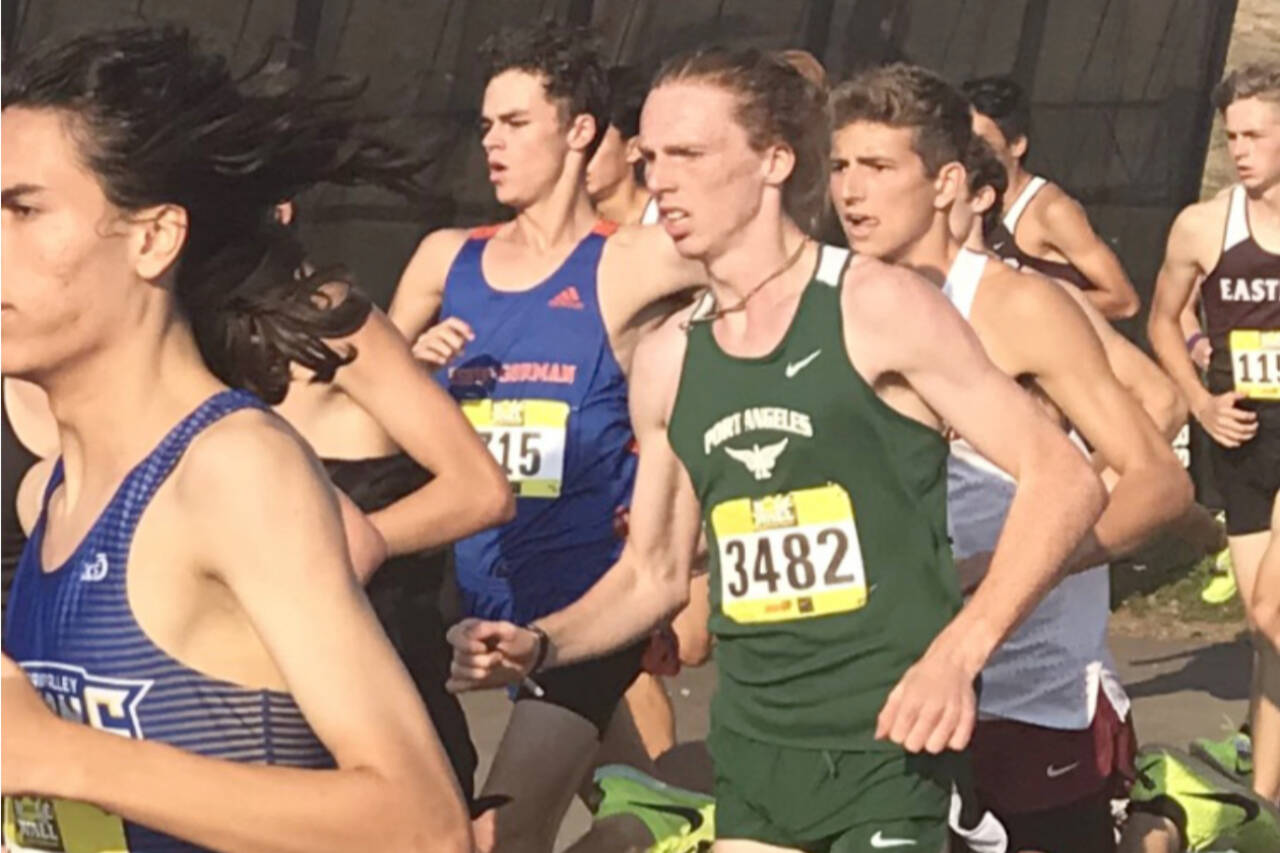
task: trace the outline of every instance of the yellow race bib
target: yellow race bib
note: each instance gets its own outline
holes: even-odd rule
[[[730,500],[713,507],[710,518],[719,554],[721,605],[724,614],[738,623],[765,623],[818,617],[860,609],[867,601],[866,578],[850,496],[839,484],[828,485],[772,495],[758,499],[744,498]]]
[[[469,400],[461,402],[463,411],[500,466],[504,469],[516,495],[521,497],[556,498],[561,494],[569,405],[561,401],[527,399],[523,400]]]
[[[1235,390],[1251,399],[1270,400],[1280,399],[1280,331],[1232,330],[1229,336],[1229,345]]]
[[[6,849],[12,853],[28,851],[59,851],[63,853],[129,853],[121,819],[87,803],[39,797],[13,797],[4,799],[4,834]]]

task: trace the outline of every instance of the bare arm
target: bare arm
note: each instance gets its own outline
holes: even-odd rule
[[[1198,310],[1200,291],[1202,279],[1198,277],[1189,294],[1187,301],[1179,315],[1179,326],[1184,336],[1188,338],[1192,335],[1198,333],[1203,333]]]
[[[683,258],[662,226],[623,226],[609,239],[600,264],[599,286],[601,309],[616,356],[624,371],[629,373],[632,354],[639,339],[689,302],[684,296],[705,285],[708,278],[702,263]]]
[[[438,313],[443,299],[445,281],[449,268],[468,235],[461,229],[442,229],[431,233],[422,240],[407,266],[397,286],[388,314],[391,321],[406,339],[412,342],[429,326]]]
[[[1016,274],[1009,286],[980,289],[974,311],[987,340],[996,339],[1019,375],[1030,374],[1118,476],[1105,510],[1068,565],[1068,570],[1084,570],[1127,553],[1144,543],[1163,526],[1178,517],[1192,503],[1192,485],[1170,448],[1109,368],[1103,347],[1084,316],[1059,286],[1042,278]]]
[[[279,420],[260,413],[237,413],[199,437],[175,475],[175,495],[190,523],[187,528],[194,565],[203,566],[232,591],[285,680],[310,726],[336,759],[336,770],[312,770],[239,763],[196,755],[156,742],[130,739],[46,716],[39,748],[55,752],[55,760],[42,762],[44,778],[23,785],[25,790],[92,803],[134,821],[214,849],[258,851],[470,850],[468,819],[442,749],[414,689],[356,583],[346,557],[336,505],[318,464]],[[36,694],[15,693],[5,681],[5,715]],[[234,819],[211,803],[228,803],[233,802]]]
[[[1097,289],[1085,292],[1086,296],[1102,314],[1110,319],[1122,319],[1136,316],[1140,306],[1138,296],[1118,258],[1093,229],[1082,206],[1069,196],[1062,194],[1047,203],[1042,209],[1041,216],[1048,243],[1084,274]]]
[[[966,606],[931,646],[929,653],[960,665],[970,681],[980,672],[990,655],[1055,582],[1066,559],[1100,514],[1106,493],[1081,452],[1038,409],[1030,397],[990,362],[970,327],[932,285],[904,270],[890,269],[876,287],[856,290],[846,285],[845,304],[846,334],[854,364],[878,364],[877,374],[888,371],[902,375],[924,402],[973,446],[1016,479],[1017,489],[986,577]]]
[[[356,359],[335,373],[335,382],[380,424],[392,440],[435,477],[421,488],[369,516],[386,541],[390,555],[414,552],[445,544],[510,519],[516,506],[507,479],[453,400],[414,359],[406,343],[386,316],[375,307],[364,325],[353,335],[337,343],[356,347]]]
[[[1196,283],[1206,272],[1200,256],[1203,234],[1220,234],[1220,228],[1213,228],[1213,214],[1218,206],[1218,202],[1208,202],[1185,209],[1175,221],[1169,236],[1165,258],[1158,274],[1148,322],[1148,335],[1156,356],[1187,399],[1191,411],[1214,440],[1228,447],[1233,447],[1251,439],[1257,428],[1255,413],[1238,409],[1233,405],[1241,397],[1233,391],[1214,396],[1205,387],[1186,347],[1179,320]]]
[[[1212,346],[1202,327],[1199,314],[1199,296],[1203,279],[1198,279],[1194,287],[1191,295],[1179,316],[1179,325],[1184,338],[1188,343],[1188,351],[1193,362],[1200,370],[1207,370],[1212,356]]]
[[[699,506],[687,473],[667,441],[664,413],[654,410],[662,403],[651,394],[657,378],[647,378],[651,389],[637,392],[633,411],[640,450],[636,484],[631,512],[629,536],[618,563],[573,606],[537,621],[551,639],[547,665],[561,665],[603,654],[644,637],[659,621],[684,607],[689,600],[690,572],[700,527]],[[609,619],[600,619],[601,612],[615,614]]]
[[[687,473],[667,441],[666,424],[678,376],[682,343],[674,336],[683,334],[673,320],[643,343],[636,359],[636,373],[630,385],[632,419],[639,447],[639,460],[627,541],[619,560],[582,598],[563,610],[536,621],[550,640],[545,666],[555,666],[605,654],[644,637],[658,623],[684,606],[689,599],[690,576],[700,531],[699,506]],[[467,619],[449,632],[455,651],[451,688],[458,690],[499,684],[524,675],[533,664],[538,642],[530,631],[505,623],[485,623]]]
[[[1196,252],[1197,232],[1204,225],[1200,210],[1189,208],[1180,214],[1171,228],[1164,260],[1158,274],[1148,321],[1148,335],[1156,356],[1194,408],[1209,395],[1187,352],[1181,331],[1180,318],[1194,291],[1196,282],[1203,274]]]
[[[1185,400],[1174,383],[1149,356],[1115,329],[1097,310],[1079,289],[1061,282],[1055,282],[1062,292],[1072,299],[1084,314],[1097,337],[1101,341],[1108,365],[1115,376],[1151,419],[1162,436],[1171,442],[1186,423],[1188,408]]]

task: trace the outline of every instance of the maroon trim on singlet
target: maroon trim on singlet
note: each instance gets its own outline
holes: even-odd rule
[[[1018,267],[1031,269],[1044,275],[1067,282],[1082,290],[1098,289],[1078,268],[1068,262],[1058,262],[1033,256],[1027,253],[1018,246],[1014,237],[1002,222],[995,229],[990,242],[992,251],[1004,260],[1012,263]]]
[[[1233,189],[1224,227],[1223,249],[1216,265],[1205,277],[1202,286],[1202,299],[1206,323],[1206,333],[1210,339],[1215,357],[1211,366],[1211,374],[1222,374],[1215,377],[1225,382],[1231,373],[1228,357],[1230,331],[1239,329],[1280,330],[1280,254],[1269,252],[1258,243],[1249,226],[1247,203],[1244,204],[1243,221],[1246,236],[1227,249],[1226,243],[1231,237],[1231,223],[1238,196],[1243,190]]]

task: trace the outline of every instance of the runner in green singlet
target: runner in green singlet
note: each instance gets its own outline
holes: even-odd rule
[[[821,94],[792,67],[757,50],[708,49],[670,61],[660,75],[642,113],[641,148],[663,223],[683,255],[704,262],[712,294],[662,325],[637,351],[630,401],[640,452],[630,537],[619,561],[578,603],[527,626],[469,620],[453,629],[455,690],[506,682],[631,642],[685,601],[698,533],[705,522],[711,558],[712,629],[718,640],[719,689],[712,706],[711,747],[716,763],[716,851],[874,851],[895,846],[931,853],[944,849],[952,782],[974,721],[974,678],[996,645],[1049,587],[1059,566],[1102,509],[1103,490],[1078,451],[986,357],[963,321],[936,289],[911,272],[814,243],[806,234],[821,204],[829,141]],[[1019,479],[1010,520],[986,579],[963,610],[945,534],[945,421]]]

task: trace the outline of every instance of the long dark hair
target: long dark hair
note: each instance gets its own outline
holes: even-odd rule
[[[404,153],[378,136],[380,121],[355,111],[365,82],[338,75],[281,81],[263,60],[237,79],[222,56],[202,49],[185,29],[144,27],[95,32],[5,63],[3,107],[45,108],[65,112],[81,158],[97,177],[107,199],[126,213],[161,204],[179,204],[188,214],[188,234],[175,275],[175,296],[212,371],[228,384],[251,389],[273,404],[286,395],[291,360],[310,368],[323,381],[356,353],[336,353],[324,340],[354,333],[369,315],[370,303],[352,289],[338,300],[323,289],[327,283],[348,280],[340,268],[306,272],[297,238],[274,222],[274,206],[316,183],[377,184],[411,196],[421,192],[414,178],[427,163]]]

